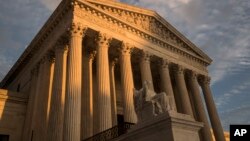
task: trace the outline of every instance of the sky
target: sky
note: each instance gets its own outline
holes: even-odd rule
[[[209,67],[210,75],[212,79],[211,83],[211,87],[220,118],[224,129],[229,131],[229,124],[250,124],[250,36],[250,0],[119,0],[122,2],[133,5],[154,10],[167,20],[171,24],[213,59],[213,63]],[[0,11],[0,82],[29,44],[52,13],[61,0],[9,0],[7,1],[1,0]]]

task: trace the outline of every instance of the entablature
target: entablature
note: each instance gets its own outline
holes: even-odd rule
[[[74,21],[82,23],[95,30],[102,30],[104,33],[106,29],[106,31],[109,32],[114,32],[112,33],[119,41],[119,37],[120,37],[122,41],[125,37],[128,40],[135,40],[135,42],[140,42],[145,47],[143,48],[148,47],[154,50],[158,49],[164,52],[168,52],[171,56],[175,56],[176,59],[179,59],[186,63],[198,68],[200,68],[202,71],[207,72],[207,68],[206,68],[209,64],[209,62],[205,59],[198,55],[196,55],[192,52],[191,52],[179,47],[179,46],[169,42],[159,37],[153,35],[149,32],[147,31],[143,31],[137,27],[118,18],[111,15],[105,11],[101,10],[94,6],[86,2],[75,2],[74,5],[76,5],[74,11]],[[138,45],[135,47],[139,47]],[[99,26],[99,28],[96,27]]]
[[[176,29],[157,13],[154,11],[141,8],[111,1],[107,2],[98,1],[94,0],[86,0],[90,3],[94,5],[100,9],[126,22],[135,26],[141,30],[145,32],[146,31],[150,33],[153,36],[160,38],[169,43],[185,50],[194,55],[199,56],[205,60],[202,61],[208,62],[206,63],[210,64],[212,60],[203,52],[184,36]]]
[[[91,23],[85,26],[90,27],[96,26],[102,27],[103,31],[113,32],[117,33],[118,37],[126,38],[132,42],[135,38],[139,41],[134,45],[138,47],[143,45],[150,49],[160,53],[164,56],[175,56],[175,59],[182,61],[196,68],[201,68],[202,71],[207,72],[207,66],[211,63],[211,59],[196,47],[191,47],[183,42],[187,39],[184,37],[180,39],[170,28],[172,28],[170,24],[163,20],[156,12],[136,7],[109,1],[104,4],[101,2],[90,0],[83,1],[81,0],[74,0],[74,2],[61,3],[42,28],[12,68],[3,80],[0,86],[4,88],[11,82],[34,57],[34,54],[37,54],[36,59],[37,60],[42,57],[42,54],[51,48],[56,41],[56,37],[60,37],[62,33],[67,31],[68,28],[75,19],[77,17]],[[150,20],[145,23],[144,19]],[[31,61],[36,63],[38,61]],[[110,4],[110,7],[106,6]],[[120,12],[116,12],[120,10]]]

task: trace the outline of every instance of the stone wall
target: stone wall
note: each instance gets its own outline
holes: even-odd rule
[[[23,98],[23,96],[21,93],[17,93],[9,91],[2,89],[0,89],[0,134],[3,135],[9,135],[9,141],[20,141],[22,134],[23,127],[25,118],[26,108],[26,103],[27,99]]]

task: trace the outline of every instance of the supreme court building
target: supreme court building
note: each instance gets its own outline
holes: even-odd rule
[[[207,67],[213,62],[208,56],[159,15],[153,11],[110,0],[63,0],[9,72],[2,81],[0,87],[1,106],[0,133],[0,138],[9,138],[9,141],[71,141],[90,140],[93,136],[103,134],[112,134],[114,128],[126,124],[126,128],[132,128],[137,122],[137,116],[135,111],[133,97],[134,91],[142,88],[144,82],[149,82],[149,89],[157,93],[164,92],[170,99],[171,107],[170,111],[188,118],[179,118],[178,123],[183,123],[182,127],[190,126],[190,129],[197,128],[198,141],[212,141],[211,128],[216,141],[225,141],[224,134],[209,85],[210,79]],[[185,139],[188,141],[193,139]]]

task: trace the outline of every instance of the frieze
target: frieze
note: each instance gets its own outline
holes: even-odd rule
[[[125,32],[121,29],[120,29],[109,23],[103,22],[103,18],[106,18],[104,17],[100,17],[100,15],[98,15],[94,14],[94,12],[87,8],[85,10],[81,9],[84,7],[80,8],[77,8],[75,11],[75,15],[76,15],[87,20],[88,21],[96,24],[97,25],[102,26],[100,27],[104,27],[111,30],[123,35],[125,35]],[[111,20],[112,19],[107,19],[107,21]]]
[[[159,38],[159,36],[153,36],[142,31],[136,27],[132,26],[121,20],[118,20],[122,18],[115,18],[112,14],[110,17],[110,15],[96,9],[91,5],[90,5],[83,3],[77,3],[76,1],[76,9],[74,14],[89,21],[93,23],[109,29],[116,32],[121,34],[125,34],[124,31],[127,31],[149,41],[150,42],[156,45],[160,46],[178,54],[181,56],[185,56],[185,58],[181,60],[187,62],[187,58],[191,60],[187,63],[191,64],[189,63],[193,61],[197,62],[193,65],[207,72],[206,67],[208,63],[204,61],[199,57],[198,58],[191,54],[195,54],[193,53],[190,54],[191,49],[186,49],[184,52],[184,49],[179,47],[174,46],[170,43],[166,41],[176,40],[173,42],[179,43],[186,47],[187,48],[188,46],[186,45],[171,32],[166,31],[169,29],[162,30],[167,32],[163,35],[165,36],[167,40]],[[149,24],[150,30],[157,30],[156,27],[150,27],[153,23],[151,21],[151,25]],[[165,26],[163,25],[158,25],[163,28]],[[158,22],[157,20],[153,20],[154,22]],[[125,12],[126,15],[130,12]],[[126,19],[130,21],[131,21],[131,17],[130,19]],[[146,17],[145,14],[144,17]],[[114,10],[109,10],[112,11]]]
[[[98,4],[93,4],[96,6],[118,18],[121,19],[142,29],[150,32],[162,39],[174,44],[188,51],[191,51],[187,44],[185,43],[171,31],[163,24],[160,22],[154,17],[138,13],[127,11],[120,9],[115,8],[102,5]],[[197,55],[197,53],[193,52],[194,53]]]

